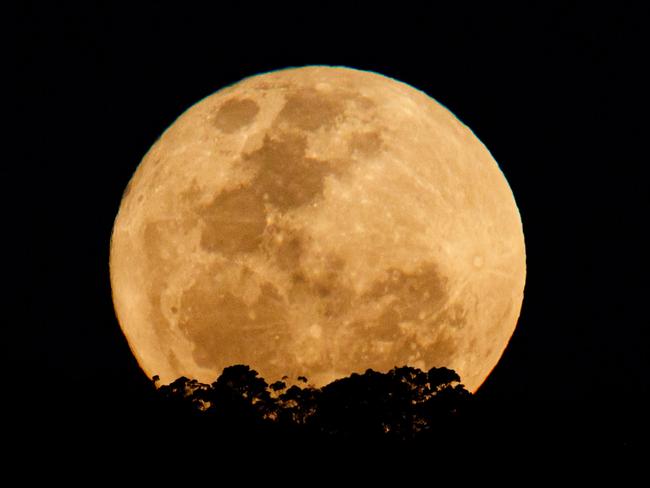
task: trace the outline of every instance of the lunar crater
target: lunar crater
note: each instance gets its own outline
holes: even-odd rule
[[[324,126],[329,127],[336,125],[337,121],[342,117],[344,110],[344,103],[334,94],[327,94],[320,92],[314,88],[303,88],[291,90],[287,96],[285,104],[275,121],[281,126],[285,124],[291,127],[296,127],[302,130],[312,132]]]
[[[259,106],[255,101],[248,98],[238,99],[240,98],[232,98],[220,106],[214,118],[214,123],[216,127],[227,134],[231,134],[244,127],[251,125],[260,110]]]
[[[349,144],[351,152],[355,157],[360,159],[374,157],[384,150],[384,141],[380,131],[367,131],[365,132],[356,132],[352,133]]]

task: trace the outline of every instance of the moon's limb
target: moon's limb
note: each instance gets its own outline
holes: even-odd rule
[[[521,222],[511,190],[491,155],[474,135],[437,102],[413,88],[380,75],[342,68],[311,67],[274,72],[244,80],[197,103],[176,121],[146,155],[129,184],[116,219],[111,246],[111,280],[117,317],[141,366],[150,375],[158,374],[165,383],[183,375],[213,381],[226,365],[248,363],[268,379],[304,375],[317,385],[369,368],[383,371],[405,363],[425,369],[441,365],[457,370],[468,389],[476,390],[497,362],[515,328],[523,296],[525,255]]]

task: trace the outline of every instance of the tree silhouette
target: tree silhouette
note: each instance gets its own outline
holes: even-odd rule
[[[189,417],[194,416],[206,409],[206,402],[211,390],[210,386],[199,382],[197,380],[180,377],[169,385],[161,386],[158,390],[162,399],[164,400],[163,404],[166,412],[181,417]]]
[[[274,434],[302,438],[378,440],[412,440],[438,436],[448,433],[458,416],[467,410],[471,397],[454,371],[446,368],[433,368],[427,372],[404,366],[382,373],[371,370],[334,381],[320,389],[308,385],[305,377],[296,378],[303,386],[296,384],[288,386],[286,377],[269,385],[256,371],[245,365],[235,365],[226,368],[218,379],[210,385],[183,377],[158,389],[163,411],[172,418],[197,419],[221,435],[244,436]]]
[[[349,377],[334,382],[324,387],[316,418],[321,431],[329,435],[369,438],[385,437],[399,439],[412,439],[430,430],[445,417],[457,412],[471,395],[460,385],[453,387],[452,382],[458,382],[459,378],[454,372],[445,368],[438,369],[434,368],[427,373],[415,368],[403,367],[393,369],[385,374],[367,370],[363,375],[353,374]]]

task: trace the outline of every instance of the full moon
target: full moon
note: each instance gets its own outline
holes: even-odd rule
[[[302,375],[316,386],[370,368],[380,372],[405,365],[426,369],[444,366],[455,370],[468,390],[476,391],[497,363],[515,329],[522,302],[526,271],[525,248],[521,220],[511,189],[491,154],[472,132],[439,103],[413,87],[379,74],[346,68],[316,66],[277,71],[248,78],[201,100],[178,118],[145,155],[124,192],[111,239],[110,270],[113,299],[118,321],[141,367],[149,376],[158,375],[164,384],[184,375],[207,383],[215,380],[227,365],[248,364],[269,381]]]

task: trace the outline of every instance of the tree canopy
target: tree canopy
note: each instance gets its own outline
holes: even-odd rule
[[[207,384],[183,377],[157,389],[161,408],[164,415],[204,422],[225,435],[277,434],[318,438],[411,440],[436,435],[454,425],[455,420],[467,409],[472,397],[460,382],[459,376],[452,370],[445,368],[433,368],[426,372],[412,367],[397,367],[383,374],[369,369],[363,374],[353,374],[320,388],[310,385],[307,378],[301,377],[297,383],[289,386],[286,377],[269,385],[256,371],[245,365],[235,365],[226,368],[215,382]]]

